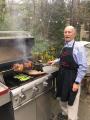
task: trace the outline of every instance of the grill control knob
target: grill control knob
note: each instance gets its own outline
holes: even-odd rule
[[[21,102],[26,99],[26,96],[23,89],[21,89],[21,93],[19,95],[19,102]]]
[[[35,85],[32,89],[32,97],[35,97],[37,93],[39,90],[40,89],[36,86]]]
[[[36,86],[33,87],[33,92],[38,92],[39,90],[40,89]]]
[[[16,103],[18,100],[17,96],[14,100],[15,100]]]
[[[49,86],[48,85],[48,84],[45,80],[43,83],[44,88],[45,87]]]
[[[20,98],[24,100],[26,98],[25,94],[22,94],[22,92],[19,96]]]

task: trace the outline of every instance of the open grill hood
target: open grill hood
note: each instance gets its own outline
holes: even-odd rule
[[[6,31],[8,32],[3,31],[5,32],[0,32],[0,64],[10,62],[8,61],[12,61],[20,59],[24,59],[26,57],[30,57],[31,53],[31,50],[34,45],[34,38],[27,33],[26,35],[26,32],[22,32],[16,31],[18,32],[14,31]]]

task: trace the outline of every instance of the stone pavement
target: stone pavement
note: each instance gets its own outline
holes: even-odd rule
[[[79,120],[90,120],[90,94],[86,94],[85,91],[81,91],[80,101],[79,110]]]
[[[90,120],[90,95],[88,95],[84,92],[86,91],[81,91],[80,101],[79,110],[79,119],[77,120]],[[60,108],[59,105],[58,100],[57,100],[52,97],[51,99],[52,103],[52,110],[53,108],[52,113],[52,117],[51,115],[52,119],[49,120],[57,120],[56,117],[59,112],[60,112]]]

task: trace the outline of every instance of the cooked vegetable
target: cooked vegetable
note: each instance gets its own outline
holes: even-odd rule
[[[31,77],[27,75],[21,74],[17,74],[19,75],[14,76],[14,78],[19,79],[21,81],[25,81],[30,79]]]

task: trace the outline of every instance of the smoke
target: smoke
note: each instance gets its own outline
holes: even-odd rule
[[[25,39],[23,38],[19,38],[21,39],[16,39],[15,43],[15,47],[22,53],[22,59],[26,60],[27,58],[27,47],[25,43]]]

